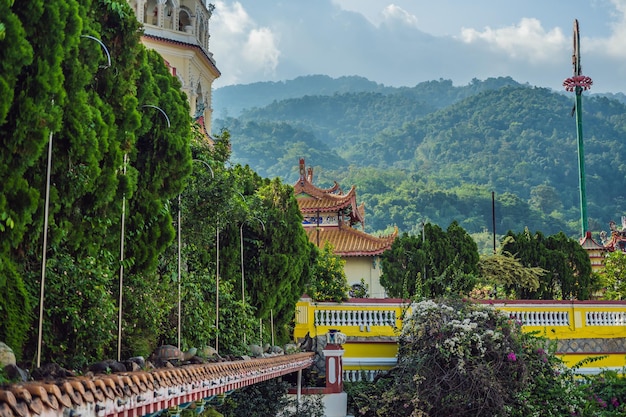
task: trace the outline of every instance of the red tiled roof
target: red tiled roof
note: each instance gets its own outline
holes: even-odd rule
[[[359,230],[348,227],[334,227],[307,227],[305,229],[310,241],[315,244],[322,248],[326,241],[330,242],[334,249],[334,253],[340,256],[350,257],[359,256],[369,256],[378,255],[389,249],[397,236],[398,232],[397,227],[391,235],[380,237],[373,236]]]

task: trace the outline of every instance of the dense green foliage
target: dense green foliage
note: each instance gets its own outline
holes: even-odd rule
[[[554,353],[556,344],[537,334],[523,333],[520,325],[501,312],[491,307],[456,300],[428,301],[415,304],[413,313],[405,322],[400,339],[398,365],[387,374],[376,379],[374,383],[346,384],[354,414],[366,416],[419,416],[423,417],[452,416],[583,416],[616,416],[623,412],[624,384],[613,375],[610,381],[602,377],[591,377],[591,384],[582,384]]]
[[[44,291],[42,360],[74,368],[115,356],[118,314],[121,308],[122,357],[150,354],[158,344],[177,344],[180,330],[181,348],[221,345],[221,352],[244,353],[246,341],[258,336],[259,319],[263,323],[262,342],[275,336],[277,345],[290,340],[294,305],[308,284],[317,250],[308,242],[292,188],[277,180],[264,179],[249,168],[229,163],[231,143],[228,131],[215,135],[213,147],[191,119],[187,99],[177,78],[172,76],[159,55],[140,44],[140,26],[126,0],[35,0],[26,2],[0,2],[0,94],[0,139],[4,145],[0,153],[0,291],[7,297],[0,297],[0,339],[8,343],[25,366],[31,368],[37,353],[39,297]],[[44,231],[45,191],[49,190],[49,227]],[[44,235],[47,230],[46,263],[43,262]],[[50,188],[47,184],[47,166],[51,167]]]
[[[447,80],[425,82],[413,87],[395,88],[364,84],[362,79],[331,80],[323,77],[303,78],[277,85],[275,94],[269,93],[266,85],[224,87],[215,92],[227,106],[245,107],[244,94],[259,98],[236,118],[215,119],[215,125],[229,128],[235,138],[233,159],[250,165],[262,175],[279,176],[289,182],[298,180],[298,157],[305,157],[308,165],[315,167],[319,184],[323,186],[336,180],[344,186],[357,185],[360,200],[366,204],[368,232],[384,231],[395,224],[404,232],[418,233],[417,226],[421,220],[438,224],[449,224],[455,220],[471,234],[492,230],[491,191],[495,192],[495,232],[528,228],[550,234],[562,232],[575,237],[580,231],[576,129],[571,113],[573,99],[564,94],[520,84],[508,78],[476,80],[465,86],[454,86]],[[622,213],[624,202],[617,196],[624,183],[626,165],[621,160],[626,145],[619,139],[626,131],[625,103],[607,97],[586,95],[583,103],[589,231],[600,232],[604,224]]]
[[[346,275],[344,270],[345,262],[340,256],[334,254],[332,244],[327,241],[318,256],[314,265],[312,277],[307,293],[315,301],[327,301],[338,302],[347,301],[350,289],[348,285]]]
[[[454,221],[444,232],[438,225],[426,224],[420,236],[416,236],[405,233],[395,240],[390,250],[385,252],[381,256],[382,273],[380,281],[389,296],[418,299],[457,295],[468,295],[477,282],[479,256],[477,246],[470,236]]]
[[[621,300],[626,298],[626,255],[624,252],[617,250],[606,255],[604,259],[604,267],[601,273],[601,285],[607,299],[614,300]]]
[[[287,396],[289,384],[278,379],[272,379],[267,381],[259,383],[239,389],[226,397],[222,405],[215,407],[225,417],[265,417],[269,416],[286,417],[321,417],[325,414],[321,396],[304,396],[302,402],[298,402],[295,396]]]
[[[477,291],[471,294],[473,298],[494,298],[519,299],[523,290],[528,291],[536,291],[539,287],[539,280],[547,272],[539,267],[526,267],[517,259],[508,252],[482,256],[478,264],[482,286],[473,290]],[[489,290],[481,293],[483,289]]]
[[[542,269],[546,272],[539,278],[539,286],[535,289],[530,287],[522,288],[516,282],[504,286],[506,292],[515,292],[518,299],[568,299],[587,300],[598,287],[598,277],[592,274],[589,256],[577,240],[568,238],[563,232],[546,237],[540,231],[532,234],[527,229],[519,233],[508,232],[503,241],[502,250],[514,255],[526,267],[537,267]]]

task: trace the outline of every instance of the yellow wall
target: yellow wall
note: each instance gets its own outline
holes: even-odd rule
[[[358,284],[363,278],[368,288],[368,294],[370,298],[385,298],[385,291],[380,282],[381,269],[380,264],[380,259],[378,256],[372,257],[360,256],[358,257],[342,257],[346,262],[344,268],[349,285]]]
[[[359,358],[365,358],[374,364],[376,358],[380,358],[382,364],[384,358],[394,358],[397,354],[397,337],[402,326],[403,317],[410,312],[410,305],[400,300],[380,299],[355,300],[349,303],[315,303],[309,299],[303,299],[296,305],[296,323],[293,337],[297,340],[303,339],[308,332],[310,336],[324,335],[331,329],[336,329],[347,335],[348,339],[343,347],[345,351],[344,361],[359,365],[346,365],[345,370],[362,369],[387,369],[390,365],[368,365],[368,361],[359,362]],[[608,356],[600,360],[583,365],[581,369],[618,368],[626,366],[626,351],[621,347],[626,336],[626,302],[543,302],[505,301],[491,303],[494,307],[508,312],[523,324],[522,330],[526,332],[538,331],[541,335],[557,340],[561,343],[569,341],[590,343],[595,340],[603,346],[603,339],[614,339],[613,345],[618,346],[616,351],[609,351],[605,353],[563,353],[559,355],[568,366],[572,366],[587,358]]]

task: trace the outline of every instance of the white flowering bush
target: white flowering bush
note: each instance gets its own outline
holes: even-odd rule
[[[412,314],[404,323],[399,344],[398,367],[394,372],[396,398],[404,397],[404,406],[408,416],[547,416],[580,415],[584,400],[573,379],[573,375],[554,354],[548,339],[531,334],[522,333],[520,324],[502,312],[490,306],[459,300],[432,301],[428,300],[414,304]]]

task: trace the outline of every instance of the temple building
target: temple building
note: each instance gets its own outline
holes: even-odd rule
[[[209,21],[214,9],[213,5],[200,0],[128,0],[139,22],[143,22],[144,30],[141,42],[148,48],[157,51],[163,58],[171,73],[179,79],[182,85],[182,89],[188,97],[191,113],[194,119],[204,128],[204,132],[210,141],[212,113],[211,100],[212,84],[221,74],[209,49]]]
[[[362,230],[364,226],[364,205],[357,206],[356,190],[354,186],[345,194],[336,182],[332,187],[324,189],[313,185],[313,168],[306,169],[304,159],[300,159],[299,166],[300,178],[294,186],[294,192],[303,216],[303,224],[310,241],[322,249],[327,241],[333,246],[335,254],[340,256],[345,262],[345,271],[348,282],[354,291],[361,290],[360,286],[365,283],[368,297],[377,298],[385,298],[385,292],[380,283],[381,270],[380,265],[380,255],[385,251],[390,248],[398,233],[397,229],[390,236],[378,237],[366,233]]]
[[[596,242],[592,237],[591,232],[587,231],[585,237],[580,239],[580,243],[582,247],[586,250],[591,262],[592,272],[597,272],[601,271],[604,267],[604,257],[607,250],[604,246]]]

